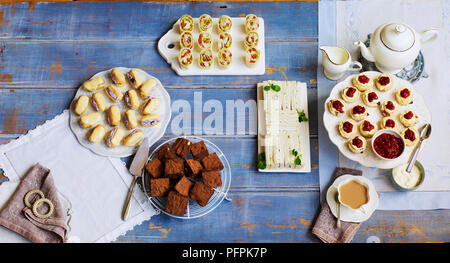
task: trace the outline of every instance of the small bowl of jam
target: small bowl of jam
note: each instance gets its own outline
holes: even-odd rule
[[[382,129],[375,133],[371,141],[372,148],[375,155],[384,160],[393,160],[399,158],[404,152],[405,148],[405,144],[404,140],[401,135],[397,132],[393,130],[389,129]]]

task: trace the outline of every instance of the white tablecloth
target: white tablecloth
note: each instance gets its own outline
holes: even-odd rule
[[[72,217],[70,224],[72,230],[69,236],[71,241],[92,242],[110,242],[134,227],[157,213],[140,189],[136,189],[129,213],[129,218],[126,222],[121,220],[121,212],[132,177],[121,160],[117,158],[102,157],[93,153],[79,144],[69,127],[69,114],[67,110],[60,115],[22,136],[18,139],[0,147],[0,166],[5,172],[10,181],[0,185],[0,209],[4,205],[14,191],[20,180],[33,165],[38,162],[51,170],[58,191],[68,198],[72,206]],[[19,242],[25,240],[7,229],[0,226],[0,242]]]
[[[390,170],[384,170],[363,167],[339,154],[338,165],[344,167],[355,168],[363,170],[363,174],[373,181],[376,188],[381,194],[379,209],[384,210],[427,209],[450,208],[450,113],[450,77],[448,73],[450,65],[450,44],[449,40],[450,22],[449,16],[450,6],[450,1],[440,0],[404,0],[400,1],[384,0],[356,0],[352,1],[323,2],[320,6],[319,16],[327,20],[323,10],[332,9],[327,12],[335,12],[335,28],[326,29],[319,24],[319,41],[321,45],[334,45],[343,47],[350,51],[353,59],[358,59],[359,48],[353,45],[353,41],[365,41],[368,34],[372,33],[381,24],[392,21],[398,21],[406,23],[417,31],[436,27],[440,32],[438,39],[431,43],[422,47],[425,63],[425,71],[429,76],[414,83],[415,88],[424,96],[426,102],[432,113],[432,136],[424,144],[418,159],[423,165],[426,171],[426,178],[424,184],[414,192],[403,193],[394,189],[389,179]],[[328,172],[320,171],[321,191],[330,177]],[[321,33],[335,35],[330,37],[322,38]],[[322,156],[319,161],[327,158]],[[324,87],[320,85],[319,77],[319,89]],[[323,81],[325,85],[330,83]]]

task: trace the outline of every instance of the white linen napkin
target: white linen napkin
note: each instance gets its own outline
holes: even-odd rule
[[[124,163],[118,158],[105,157],[97,155],[79,144],[69,127],[69,113],[66,109],[62,114],[5,145],[0,146],[0,166],[11,181],[0,185],[0,209],[4,205],[16,188],[20,179],[34,164],[38,162],[52,171],[58,191],[70,201],[72,217],[70,223],[71,230],[68,240],[84,242],[110,242],[134,227],[158,213],[147,200],[143,192],[139,188],[135,190],[127,221],[122,221],[121,215],[127,192],[132,180],[132,176],[128,171]],[[25,240],[7,229],[0,227],[0,242],[20,242]]]

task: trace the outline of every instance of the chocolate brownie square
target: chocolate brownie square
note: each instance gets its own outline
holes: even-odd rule
[[[168,178],[159,178],[155,179],[150,179],[150,194],[152,197],[156,197],[165,196],[167,195],[170,189],[170,179]]]
[[[188,196],[189,195],[189,191],[193,184],[186,176],[183,176],[176,184],[174,188],[179,193],[184,196]]]
[[[180,194],[175,191],[170,191],[168,195],[168,197],[165,210],[169,213],[179,215],[184,215],[188,204],[188,197]]]
[[[183,158],[186,158],[190,150],[190,148],[192,144],[190,141],[184,138],[178,138],[174,143],[172,146],[173,151],[179,156]]]
[[[155,158],[146,164],[145,168],[152,178],[158,178],[162,176],[164,172],[164,165],[159,159]]]
[[[160,161],[164,162],[169,159],[173,159],[177,158],[176,154],[173,151],[168,143],[161,146],[161,148],[155,154],[156,156]]]
[[[211,187],[215,187],[222,186],[221,176],[220,175],[220,171],[218,170],[203,170],[202,173],[203,182],[207,185]]]
[[[198,204],[203,207],[207,204],[212,195],[213,195],[214,191],[211,187],[201,182],[197,181],[192,188],[189,194],[189,197]]]
[[[192,154],[195,159],[201,159],[209,154],[209,153],[205,144],[204,141],[199,141],[199,142],[192,144],[190,148]]]
[[[167,159],[165,163],[165,175],[171,178],[176,178],[179,176],[184,175],[184,160],[182,159]]]
[[[196,178],[199,177],[200,172],[202,171],[203,167],[199,161],[192,159],[186,159],[185,170],[187,175],[192,178]]]
[[[221,170],[223,169],[223,165],[216,153],[212,153],[202,158],[201,161],[203,165],[203,167],[207,170]]]

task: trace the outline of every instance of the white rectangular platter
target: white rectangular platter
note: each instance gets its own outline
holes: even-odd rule
[[[226,69],[220,69],[215,61],[210,69],[203,69],[199,67],[197,63],[200,51],[197,44],[199,32],[198,25],[198,18],[194,18],[194,28],[193,35],[195,44],[193,49],[194,61],[193,65],[188,69],[182,69],[179,64],[178,59],[180,49],[179,36],[180,38],[179,20],[174,24],[173,28],[169,30],[166,34],[162,36],[158,43],[158,50],[160,54],[171,66],[174,71],[180,76],[199,75],[263,75],[265,72],[265,47],[264,24],[263,18],[259,17],[259,28],[257,32],[259,36],[259,41],[257,47],[260,52],[260,58],[258,63],[253,67],[248,67],[245,62],[245,52],[244,39],[246,35],[245,28],[245,18],[231,18],[232,22],[232,27],[230,31],[232,38],[231,53],[232,51],[232,63],[230,67]],[[218,18],[213,18],[213,26],[211,34],[213,41],[213,46],[214,60],[216,60],[218,47],[217,49],[218,31],[217,26]]]
[[[309,125],[309,121],[303,122],[298,121],[298,112],[304,112],[309,120],[307,94],[307,87],[306,83],[291,81],[267,81],[257,84],[258,116],[258,154],[265,152],[267,169],[259,169],[260,172],[306,173],[311,171],[310,148]],[[280,91],[274,94],[279,98],[271,101],[265,99],[269,92],[276,92],[272,90],[268,91],[264,91],[264,87],[270,83],[281,87]],[[295,157],[292,153],[291,145],[298,145],[296,150],[301,157],[301,165],[295,165],[293,161]],[[288,158],[280,158],[285,155]]]

